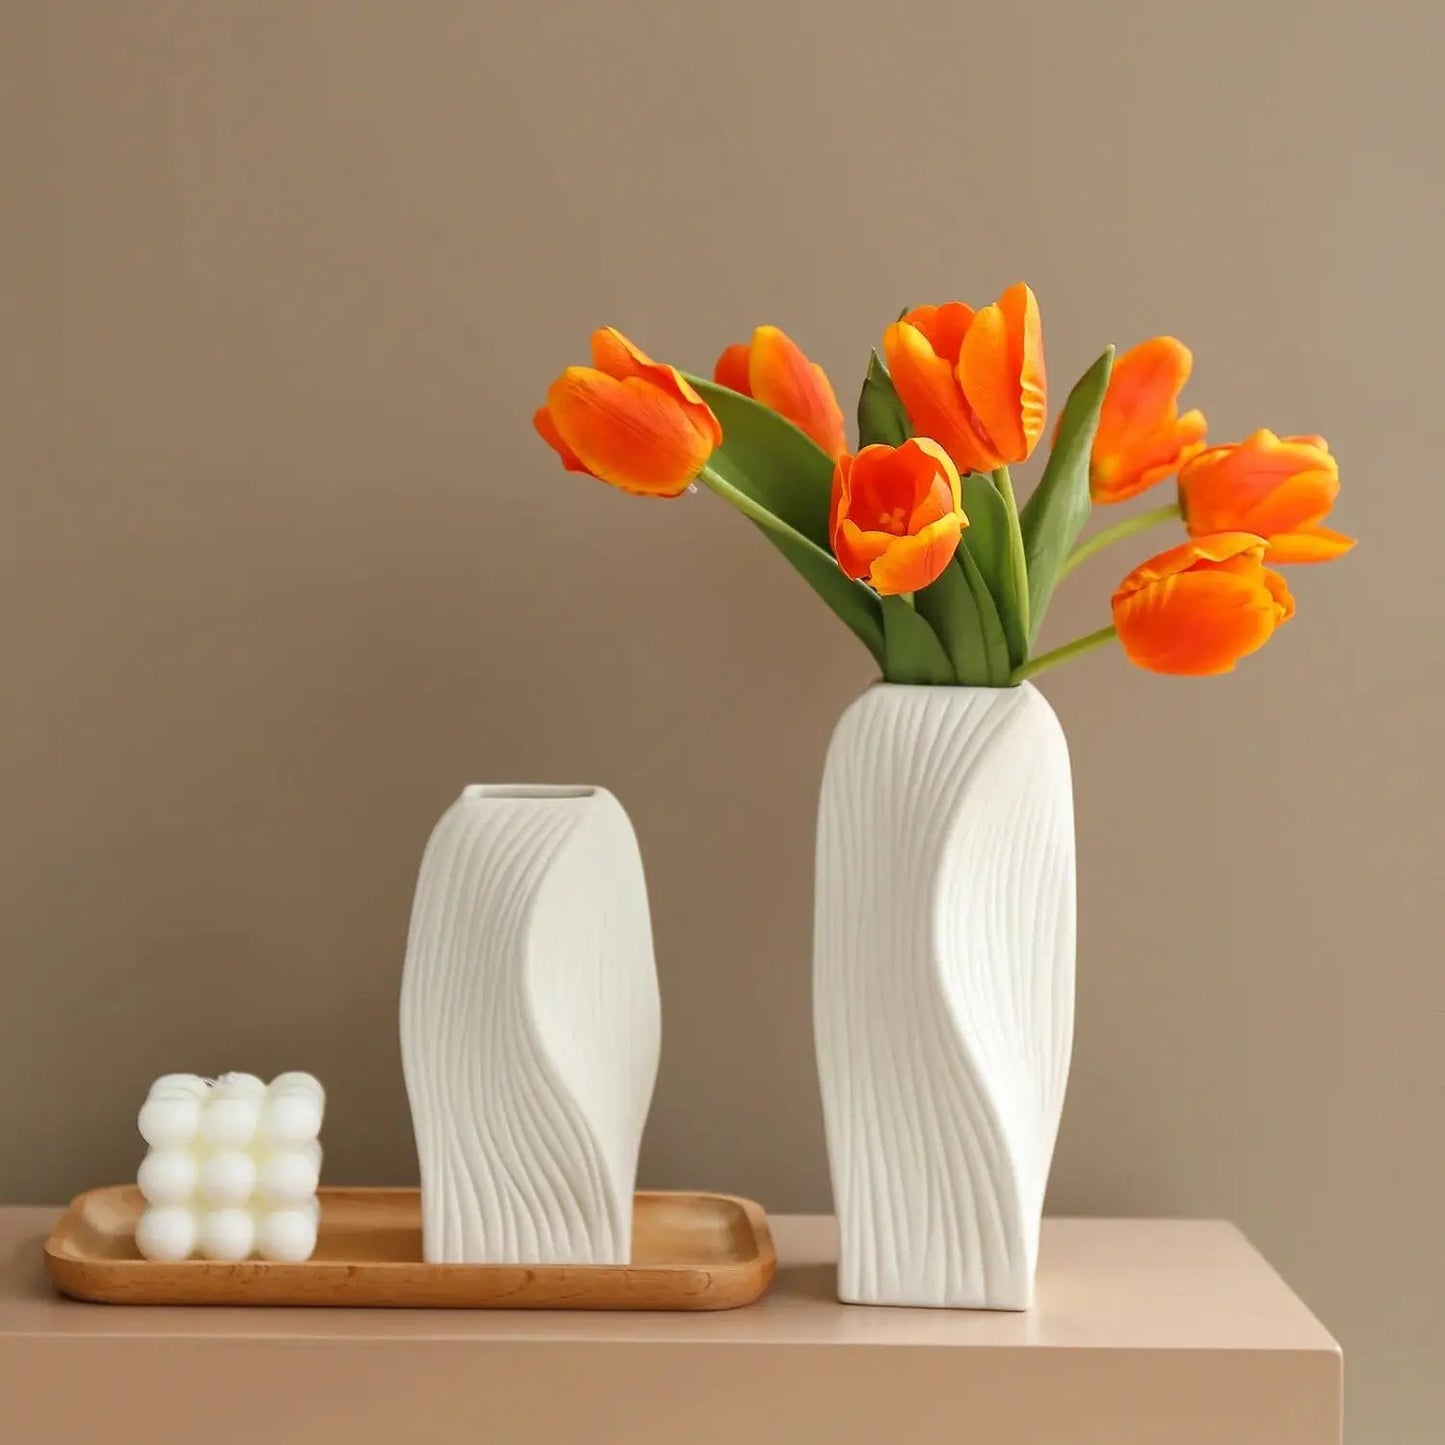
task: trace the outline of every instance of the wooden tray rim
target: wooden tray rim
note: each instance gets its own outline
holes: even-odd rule
[[[256,1260],[227,1264],[198,1259],[165,1264],[140,1258],[104,1258],[76,1251],[69,1238],[90,1200],[135,1190],[134,1183],[96,1187],[74,1196],[43,1244],[47,1269],[58,1290],[71,1298],[88,1302],[154,1307],[273,1308],[277,1307],[502,1309],[723,1310],[749,1305],[764,1295],[776,1274],[777,1260],[766,1212],[759,1203],[744,1197],[707,1191],[638,1190],[634,1199],[686,1199],[730,1204],[740,1211],[748,1225],[754,1251],[745,1257],[703,1264],[693,1262],[602,1265],[568,1264],[429,1264],[420,1260],[312,1260],[296,1264]],[[469,1303],[421,1298],[412,1306],[401,1300],[375,1304],[349,1299],[195,1301],[190,1299],[128,1298],[130,1282],[163,1272],[222,1276],[231,1286],[264,1281],[275,1288],[331,1280],[350,1282],[422,1273],[430,1280],[495,1287],[500,1294]],[[578,1287],[593,1279],[612,1289],[620,1279],[632,1285],[671,1288],[676,1302],[635,1304],[623,1297],[603,1307],[589,1302],[593,1294]],[[323,1206],[328,1196],[418,1196],[416,1186],[332,1186],[317,1191]],[[508,1296],[568,1283],[567,1294],[542,1305]]]

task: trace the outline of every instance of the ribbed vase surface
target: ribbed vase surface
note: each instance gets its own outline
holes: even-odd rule
[[[424,1257],[431,1263],[620,1264],[629,1262],[637,1155],[659,1061],[659,1004],[648,905],[639,851],[629,818],[606,789],[471,786],[443,815],[425,849],[413,906],[401,997],[402,1053],[421,1170]]]
[[[839,1296],[850,1303],[1018,1310],[1031,1304],[1044,1193],[1055,1144],[1071,1053],[1075,963],[1075,862],[1071,776],[1064,734],[1044,697],[1028,684],[1002,689],[876,684],[845,712],[830,744],[821,798],[817,850],[814,985],[815,1032],[835,1205],[840,1225]]]

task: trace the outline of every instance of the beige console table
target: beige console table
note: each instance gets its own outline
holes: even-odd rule
[[[723,1314],[602,1314],[147,1308],[77,1304],[54,1295],[39,1248],[58,1213],[43,1208],[0,1208],[0,1441],[14,1445],[396,1445],[711,1445],[841,1445],[943,1441],[978,1445],[1339,1445],[1342,1368],[1339,1346],[1237,1230],[1219,1221],[1055,1220],[1045,1223],[1037,1309],[1022,1315],[844,1307],[831,1297],[835,1226],[827,1217],[773,1217],[781,1268],[771,1292],[758,1306]]]

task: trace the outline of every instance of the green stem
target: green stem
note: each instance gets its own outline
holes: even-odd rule
[[[755,522],[769,531],[775,532],[783,529],[779,519],[771,512],[710,468],[704,467],[697,478],[703,482],[717,495]]]
[[[993,472],[993,479],[1006,505],[1013,577],[1015,585],[1015,602],[1019,618],[1019,632],[1025,640],[1031,633],[1029,588],[1026,557],[1020,522],[1019,510],[1008,466],[1004,465]]]
[[[1117,637],[1116,627],[1112,624],[1085,635],[1030,660],[1014,670],[1010,681],[1017,684],[1035,676],[1049,668],[1093,650],[1108,643]]]
[[[1122,520],[1100,531],[1077,547],[1065,562],[1060,574],[1061,578],[1101,550],[1164,522],[1178,518],[1183,514],[1177,501]]]

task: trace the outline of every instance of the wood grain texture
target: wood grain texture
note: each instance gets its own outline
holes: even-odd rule
[[[135,1246],[134,1229],[145,1203],[137,1188],[127,1185],[89,1191],[72,1202],[44,1245],[47,1268],[60,1291],[77,1299],[117,1304],[689,1311],[727,1310],[754,1302],[767,1290],[777,1265],[766,1213],[752,1201],[716,1194],[644,1192],[634,1196],[632,1264],[621,1266],[431,1265],[423,1261],[420,1194],[416,1189],[322,1188],[321,1228],[315,1256],[304,1264],[219,1264],[198,1260],[166,1265],[142,1260]]]

